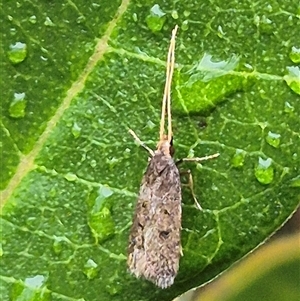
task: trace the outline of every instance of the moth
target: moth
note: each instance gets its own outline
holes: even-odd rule
[[[162,105],[159,140],[156,151],[154,151],[147,147],[137,136],[132,130],[128,130],[135,140],[149,152],[150,156],[147,168],[142,180],[129,237],[128,256],[127,264],[131,273],[138,277],[142,277],[152,282],[162,289],[164,289],[172,285],[179,269],[179,261],[182,254],[181,239],[181,200],[182,202],[180,173],[176,164],[173,158],[174,153],[171,118],[171,83],[174,70],[175,58],[175,38],[178,26],[175,26],[172,33],[167,60],[166,81]],[[200,161],[209,159],[215,157],[220,154],[200,158],[190,158],[182,159],[178,162],[187,161]],[[167,133],[165,133],[165,115],[167,115]],[[200,207],[194,195],[192,191],[195,202]]]

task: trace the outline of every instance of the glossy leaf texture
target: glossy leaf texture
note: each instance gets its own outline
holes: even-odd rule
[[[207,282],[259,245],[283,224],[299,205],[300,186],[299,159],[300,98],[299,65],[299,6],[298,1],[212,1],[107,1],[82,2],[78,1],[33,1],[6,2],[1,8],[0,24],[3,33],[1,43],[1,209],[1,296],[6,300],[169,300],[193,287]],[[132,129],[154,150],[158,137],[160,109],[165,77],[165,64],[171,31],[177,23],[179,27],[176,48],[176,70],[172,92],[174,144],[177,158],[208,155],[219,152],[220,156],[201,165],[192,163],[182,165],[182,169],[191,169],[194,176],[195,193],[204,210],[196,210],[189,190],[184,188],[183,199],[182,242],[184,255],[181,259],[179,273],[173,286],[164,291],[146,281],[135,278],[126,271],[126,250],[129,230],[140,182],[147,163],[147,153],[137,146],[127,131]]]

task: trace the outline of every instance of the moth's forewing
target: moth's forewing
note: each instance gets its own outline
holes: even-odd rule
[[[181,188],[179,172],[171,156],[166,156],[158,149],[152,158],[151,158],[144,176],[141,185],[132,227],[130,232],[128,253],[128,264],[130,271],[138,277],[142,276],[151,281],[160,287],[165,288],[173,284],[176,275],[179,267],[179,263],[181,252],[180,234],[181,228]]]

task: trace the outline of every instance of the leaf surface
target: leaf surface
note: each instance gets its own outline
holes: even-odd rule
[[[203,1],[159,2],[158,7],[149,2],[110,1],[92,2],[8,2],[1,10],[0,24],[4,34],[1,43],[1,156],[1,201],[2,209],[1,232],[1,285],[3,300],[113,300],[169,300],[190,288],[207,282],[261,243],[280,227],[298,206],[300,181],[299,136],[300,121],[299,78],[299,10],[298,1],[290,0],[280,4],[275,1],[254,3],[250,1],[209,2]],[[200,165],[188,164],[182,168],[191,169],[194,176],[195,192],[204,210],[200,212],[194,207],[190,191],[184,189],[182,232],[183,256],[175,283],[170,289],[160,290],[149,282],[136,279],[126,271],[126,251],[128,234],[140,181],[147,162],[147,154],[137,146],[127,131],[131,127],[153,150],[157,142],[162,94],[165,76],[165,62],[171,31],[175,24],[180,25],[176,46],[177,69],[173,85],[173,126],[176,157],[202,156],[219,152],[220,157]]]

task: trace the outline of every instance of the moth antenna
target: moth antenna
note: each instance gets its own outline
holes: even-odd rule
[[[167,105],[168,125],[168,141],[170,142],[172,138],[172,130],[171,109],[171,88],[172,78],[174,70],[175,60],[175,39],[178,27],[177,25],[176,25],[172,32],[172,36],[170,42],[170,43],[167,60],[166,77],[166,82],[165,86],[163,99],[162,104],[161,120],[160,127],[160,141],[164,140],[165,116],[166,114],[166,107]]]

